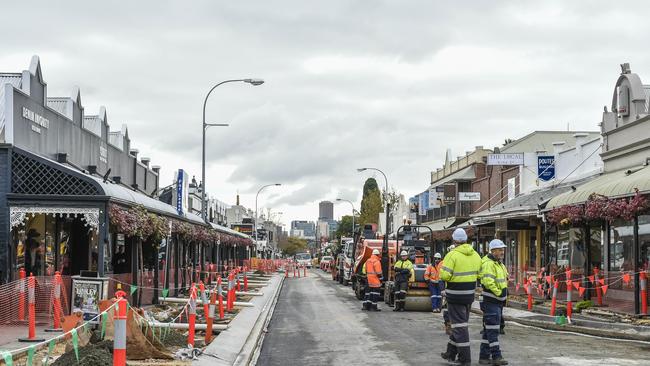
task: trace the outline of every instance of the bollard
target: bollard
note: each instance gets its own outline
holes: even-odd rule
[[[240,277],[239,268],[238,268],[235,275],[236,277],[236,291],[240,291]]]
[[[304,268],[304,277],[307,277],[307,266],[306,265],[302,268]]]
[[[645,271],[645,270],[641,272],[640,273],[640,285],[641,307],[641,314],[646,315],[647,315],[647,275]]]
[[[62,331],[61,324],[61,315],[62,311],[61,302],[61,291],[62,281],[61,276],[59,271],[56,271],[54,277],[53,303],[53,313],[54,323],[52,329],[46,329],[47,332],[57,332]]]
[[[21,268],[19,272],[19,294],[18,298],[19,302],[18,313],[18,321],[25,321],[25,303],[26,281],[25,279],[26,275],[25,268]]]
[[[115,294],[117,301],[116,309],[114,311],[114,334],[113,357],[113,366],[126,366],[126,353],[127,313],[128,301],[125,299],[126,293],[120,289]]]
[[[555,282],[554,283],[552,293],[551,313],[550,314],[551,316],[555,316],[556,308],[557,294],[559,282],[557,279],[553,281]]]
[[[188,334],[187,343],[193,347],[194,347],[195,330],[196,312],[196,301],[197,291],[195,285],[196,284],[192,284],[190,295],[188,317],[189,330]]]
[[[247,269],[248,268],[244,267],[244,291],[247,292],[248,292],[248,284],[247,273]]]
[[[568,267],[566,271],[567,295],[567,303],[566,308],[567,318],[569,319],[569,323],[572,315],[572,288],[571,271]]]
[[[209,311],[207,294],[206,294],[205,290],[205,286],[203,282],[201,282],[199,283],[199,287],[201,294],[201,298],[203,305],[204,315],[207,319],[208,310]]]
[[[596,267],[593,268],[594,276],[594,281],[596,289],[597,299],[597,304],[602,307],[602,288],[600,287],[599,276],[599,269]]]
[[[528,299],[527,297],[528,303],[527,305],[528,311],[532,311],[533,305],[532,286],[532,277],[531,279],[529,276],[527,285],[528,293]]]
[[[222,291],[223,293],[222,286],[222,279],[220,275],[217,280],[217,290],[218,298],[219,316],[222,321],[224,318],[223,296]]]
[[[215,313],[216,293],[215,291],[212,291],[210,297],[210,302],[208,311],[206,314],[206,327],[205,342],[207,345],[210,341],[212,336],[213,322],[214,317]]]
[[[229,312],[233,310],[233,306],[234,298],[233,300],[234,288],[234,276],[232,271],[231,271],[228,278],[228,282],[227,303],[227,311],[230,311]]]
[[[302,267],[298,266],[297,271],[297,277],[300,278],[301,276],[301,268]]]
[[[35,293],[36,279],[31,273],[28,279],[28,337],[19,339],[20,342],[40,342],[44,340],[41,338],[36,338],[35,323]]]
[[[289,268],[289,266],[287,265],[285,265],[285,278],[288,278]]]
[[[296,275],[296,269],[295,265],[292,264],[293,272],[293,276],[295,279]]]

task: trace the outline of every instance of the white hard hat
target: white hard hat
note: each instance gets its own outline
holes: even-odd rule
[[[372,254],[375,255],[379,255],[380,253],[378,249],[373,249]]]
[[[408,256],[408,252],[404,250],[402,250],[400,254],[400,256]]]
[[[452,235],[452,239],[456,242],[463,242],[467,241],[467,235],[464,229],[460,228],[456,228]]]
[[[491,251],[494,249],[506,248],[506,246],[503,241],[502,241],[498,239],[493,239],[489,244],[489,250]]]
[[[441,259],[442,257],[440,253],[435,253],[434,255],[434,259],[435,258]]]

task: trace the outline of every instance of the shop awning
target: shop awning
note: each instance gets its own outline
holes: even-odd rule
[[[221,233],[227,234],[243,238],[250,239],[250,236],[229,228],[213,223],[210,223],[212,227],[212,228]]]
[[[469,166],[462,169],[444,178],[432,183],[429,187],[437,187],[451,182],[458,181],[470,181],[475,179],[476,177],[473,166]]]
[[[601,175],[596,178],[581,185],[572,185],[576,188],[554,198],[547,204],[546,209],[550,209],[561,206],[579,204],[586,202],[591,194],[595,193],[606,196],[610,198],[618,198],[633,195],[637,189],[642,193],[650,193],[650,167],[646,166],[629,174],[630,170],[623,170]]]
[[[423,225],[430,227],[432,231],[439,231],[448,230],[452,228],[454,226],[466,220],[461,218],[457,219],[454,217],[452,217],[448,219],[443,221],[438,221]]]

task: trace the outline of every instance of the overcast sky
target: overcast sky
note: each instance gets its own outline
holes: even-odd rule
[[[207,187],[210,194],[232,205],[239,190],[243,204],[254,209],[255,193],[262,184],[283,183],[260,194],[259,206],[283,213],[281,220],[317,219],[319,201],[339,196],[359,203],[364,180],[373,174],[355,172],[357,167],[372,166],[385,170],[391,186],[408,197],[427,189],[431,171],[442,165],[447,147],[455,157],[478,146],[500,146],[505,138],[519,138],[536,129],[597,130],[603,106],[609,104],[621,62],[631,62],[632,71],[650,79],[650,53],[646,52],[650,30],[647,2],[577,1],[332,1],[154,1],[122,2],[68,1],[63,3],[16,1],[2,3],[0,71],[27,70],[31,55],[39,54],[50,97],[68,95],[74,85],[80,86],[86,114],[96,114],[100,105],[106,106],[111,130],[127,123],[133,147],[162,167],[161,186],[171,184],[174,170],[183,168],[200,178],[201,110],[204,96],[215,83],[230,78],[262,77],[265,85],[227,84],[216,89],[208,102],[207,121],[213,123],[231,123],[231,127],[209,129]],[[335,207],[335,216],[349,213],[349,204]]]

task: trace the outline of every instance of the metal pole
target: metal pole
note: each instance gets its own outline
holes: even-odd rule
[[[202,117],[202,186],[201,199],[202,219],[207,223],[207,207],[205,199],[206,184],[205,175],[205,137],[206,129],[211,125],[206,123],[206,108],[208,99],[212,92],[219,86],[226,83],[237,82],[244,82],[249,83],[252,85],[260,85],[264,82],[262,80],[248,79],[231,79],[220,82],[212,87],[207,94],[204,100],[203,106]],[[219,126],[218,124],[213,126]]]
[[[272,186],[279,186],[280,184],[281,183],[277,183],[273,184],[269,184],[261,187],[258,191],[256,195],[255,204],[255,213],[254,228],[254,232],[255,246],[257,246],[257,241],[258,237],[257,232],[258,210],[258,197],[261,191],[266,188]]]
[[[382,261],[381,261],[383,276],[384,278],[388,278],[388,266],[389,262],[388,257],[388,241],[389,221],[389,217],[390,207],[387,195],[389,187],[387,177],[385,173],[381,170],[377,168],[362,168],[358,171],[368,170],[372,170],[377,171],[382,174],[385,180],[385,187],[384,198],[386,202],[386,222],[385,233],[383,241],[382,250]]]

